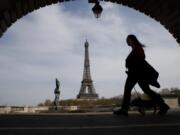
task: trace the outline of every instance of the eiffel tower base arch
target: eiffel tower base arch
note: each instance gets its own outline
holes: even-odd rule
[[[85,93],[81,93],[83,94],[78,94],[77,97],[77,99],[98,99],[99,95],[98,97],[98,94],[93,94]]]

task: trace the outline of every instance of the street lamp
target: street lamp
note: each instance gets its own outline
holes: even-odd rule
[[[98,0],[95,0],[95,4],[93,8],[92,9],[93,12],[95,17],[98,18],[100,18],[101,14],[103,10],[103,9],[100,4]]]

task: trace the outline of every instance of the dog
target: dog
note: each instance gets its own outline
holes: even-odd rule
[[[158,107],[157,103],[155,102],[151,99],[144,99],[144,100],[139,97],[134,99],[133,99],[130,104],[131,107],[137,107],[137,108],[140,113],[140,114],[145,115],[146,114],[146,110],[149,109],[153,109],[153,115],[155,115],[157,111]]]

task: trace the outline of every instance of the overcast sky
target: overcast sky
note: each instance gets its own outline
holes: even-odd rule
[[[110,3],[102,3],[104,10],[100,19],[95,19],[91,10],[93,4],[88,4],[87,1],[79,0],[78,1],[62,3],[46,7],[31,13],[19,20],[8,29],[0,40],[0,105],[35,105],[48,99],[54,100],[55,78],[59,79],[61,83],[61,92],[60,99],[71,99],[75,98],[79,92],[83,73],[84,51],[84,44],[87,38],[90,45],[89,48],[90,56],[91,74],[96,91],[100,97],[107,97],[107,98],[119,95],[123,93],[124,85],[126,79],[125,68],[125,60],[128,54],[131,50],[126,43],[126,36],[129,34],[135,34],[141,42],[147,46],[145,49],[146,58],[160,73],[159,81],[162,87],[163,88],[180,87],[180,72],[177,71],[180,69],[180,47],[172,36],[162,25],[145,15],[127,7]],[[154,90],[158,91],[161,89],[156,89],[152,87]],[[135,87],[140,91],[139,86]]]

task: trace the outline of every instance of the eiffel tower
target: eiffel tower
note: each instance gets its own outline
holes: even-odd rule
[[[78,99],[98,99],[98,94],[96,94],[92,79],[91,78],[90,70],[89,55],[88,46],[89,48],[89,44],[86,39],[85,46],[85,53],[84,66],[83,79],[81,83],[81,86],[79,94],[77,96]]]

